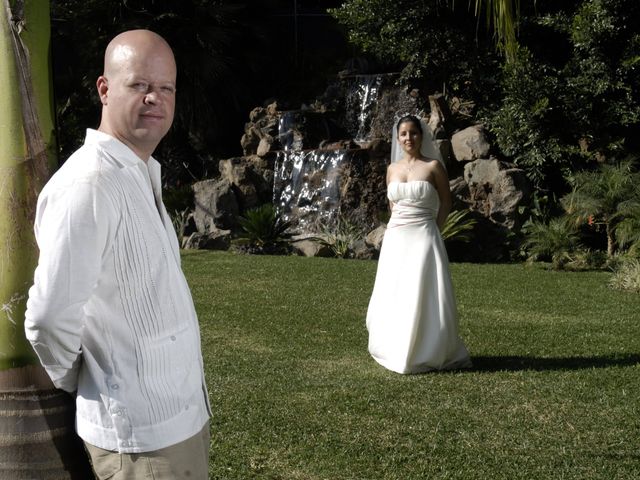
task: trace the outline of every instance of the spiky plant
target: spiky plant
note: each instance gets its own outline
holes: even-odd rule
[[[284,245],[290,240],[291,234],[287,232],[291,225],[290,222],[284,220],[279,216],[275,207],[271,204],[266,204],[249,210],[244,215],[238,219],[243,232],[239,239],[241,244],[247,245],[256,253],[272,253],[281,250]]]
[[[315,238],[319,243],[328,247],[336,258],[348,258],[352,252],[355,242],[363,237],[362,230],[348,218],[342,215],[338,215],[333,222],[323,222],[319,227],[320,232]]]

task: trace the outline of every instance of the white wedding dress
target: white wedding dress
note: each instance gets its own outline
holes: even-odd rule
[[[447,254],[436,221],[439,204],[439,198],[436,188],[428,181],[389,182],[387,196],[394,205],[381,248],[374,288],[369,304],[366,323],[369,334],[369,351],[375,360],[388,369],[400,373],[417,373],[431,370],[469,368],[471,364],[468,351],[459,337],[456,304],[450,274]]]

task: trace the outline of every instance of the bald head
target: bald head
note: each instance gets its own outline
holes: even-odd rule
[[[173,60],[173,53],[171,47],[160,35],[148,30],[139,29],[128,31],[121,33],[112,39],[105,50],[104,65],[104,76],[115,73],[119,69],[124,67],[138,56],[156,55],[161,54],[166,55]]]
[[[109,44],[105,52],[103,75],[98,78],[97,87],[103,107],[99,130],[105,132],[129,146],[140,158],[146,161],[170,127],[173,119],[175,103],[176,77],[176,65],[172,50],[166,41],[156,33],[146,30],[132,30],[117,35]]]

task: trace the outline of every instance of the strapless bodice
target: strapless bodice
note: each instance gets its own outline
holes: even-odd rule
[[[428,208],[436,210],[439,208],[439,197],[436,188],[430,182],[421,180],[416,180],[407,182],[390,182],[387,187],[387,196],[389,200],[395,204],[403,204],[409,206],[414,206],[422,208]]]

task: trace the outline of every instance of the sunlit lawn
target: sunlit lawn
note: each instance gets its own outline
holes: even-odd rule
[[[294,257],[247,256],[202,251],[185,253],[183,261],[200,317],[206,371],[213,408],[210,477],[214,479],[587,479],[640,479],[640,296],[608,289],[606,272],[562,273],[520,265],[452,264],[461,322],[461,332],[476,365],[472,371],[403,376],[385,370],[368,357],[364,318],[376,268],[376,262]]]

